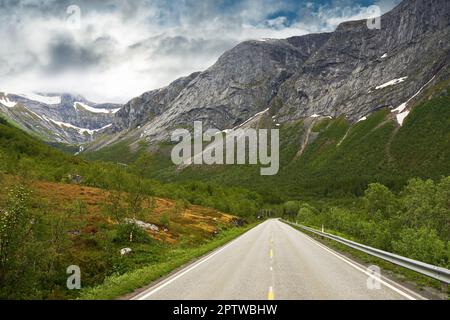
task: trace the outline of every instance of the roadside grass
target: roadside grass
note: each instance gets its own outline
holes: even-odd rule
[[[78,299],[87,300],[98,300],[115,299],[132,292],[137,289],[141,288],[162,277],[190,262],[210,252],[215,249],[220,247],[241,235],[256,226],[259,222],[242,227],[234,227],[222,232],[215,238],[201,245],[194,247],[180,248],[176,248],[166,253],[165,261],[155,263],[139,269],[117,276],[111,276],[106,278],[103,284],[94,287],[88,288],[82,290]]]
[[[37,265],[29,274],[33,275],[32,292],[23,284],[17,285],[13,280],[0,287],[0,297],[20,299],[76,299],[81,292],[77,290],[67,290],[66,285],[67,276],[65,272],[68,265],[78,265],[82,271],[82,288],[91,288],[104,283],[105,279],[113,276],[117,277],[150,266],[150,273],[155,279],[204,252],[193,250],[199,246],[208,252],[210,242],[219,244],[239,233],[245,221],[237,217],[211,208],[194,205],[182,200],[174,200],[156,197],[144,197],[139,201],[126,192],[120,193],[102,189],[74,184],[68,184],[25,179],[18,176],[0,174],[0,211],[10,206],[12,189],[18,185],[22,185],[31,192],[28,201],[23,204],[34,220],[33,237],[33,253],[37,258],[30,264],[27,260],[24,266]],[[133,216],[140,221],[155,225],[157,229],[134,230],[133,242],[129,239],[131,229],[122,220]],[[124,248],[130,248],[133,252],[121,257],[120,250]]]
[[[442,287],[440,282],[431,278],[422,275],[418,273],[396,265],[382,259],[370,255],[329,239],[323,238],[311,232],[301,229],[290,223],[288,224],[293,227],[293,228],[309,236],[331,248],[365,265],[375,265],[379,267],[384,274],[400,282],[408,284],[413,286],[424,294],[426,293],[443,298],[446,294],[441,292]],[[326,232],[332,234],[351,240],[354,240],[352,238],[339,232],[335,232],[327,229]],[[426,288],[431,288],[440,291],[440,293],[432,292]],[[447,292],[447,299],[450,299],[450,289]],[[309,226],[307,227],[315,228],[315,226]]]

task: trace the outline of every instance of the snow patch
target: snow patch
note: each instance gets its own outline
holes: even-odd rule
[[[78,155],[84,151],[84,149],[83,145],[80,145],[79,147],[79,151],[74,154],[74,155]]]
[[[95,113],[100,113],[113,114],[117,113],[120,109],[120,108],[113,109],[99,108],[95,108],[81,102],[74,102],[73,106],[77,111],[77,105],[90,112]]]
[[[265,113],[270,109],[268,108],[264,110],[255,114],[255,115],[251,117],[241,124],[233,128],[232,130],[234,130],[238,128],[243,126],[251,121],[257,117]]]
[[[398,107],[392,110],[391,113],[398,113],[396,117],[399,124],[401,125],[403,124],[403,120],[406,118],[410,111],[404,111],[407,107],[408,103],[422,92],[422,91],[428,84],[434,80],[435,76],[435,74],[428,82],[419,89],[417,93],[416,93],[410,98],[405,102],[403,103]]]
[[[325,116],[317,114],[314,114],[309,117],[311,118],[317,118],[322,117],[330,119],[332,119],[332,116]]]
[[[72,124],[54,120],[55,119],[48,118],[48,117],[44,115],[43,117],[46,121],[51,122],[61,127],[62,128],[70,128],[76,130],[80,134],[88,133],[89,135],[93,135],[93,134],[105,129],[111,126],[113,124],[109,124],[101,128],[97,129],[92,129],[82,128],[72,125]]]
[[[390,86],[398,84],[404,82],[408,77],[406,76],[401,78],[392,80],[385,83],[381,85],[376,87],[375,89],[377,90]]]
[[[27,93],[25,94],[18,94],[18,96],[30,100],[35,101],[49,105],[53,105],[60,104],[61,102],[61,97],[59,96],[45,96],[33,93]]]
[[[367,116],[365,116],[361,118],[357,121],[357,123],[363,121],[367,120]]]
[[[5,93],[4,96],[4,98],[0,98],[0,104],[2,104],[7,107],[10,108],[11,108],[15,107],[17,103],[9,100],[8,96],[7,98],[7,93]]]
[[[382,59],[383,59],[387,58],[388,54],[387,56],[387,53],[386,53],[382,55],[381,58]]]
[[[404,120],[408,115],[410,112],[408,109],[407,111],[400,113],[396,115],[397,120],[401,127],[403,124]]]
[[[391,111],[392,113],[396,112],[400,113],[404,111],[404,110],[407,106],[407,102],[403,103],[398,107],[394,109]]]

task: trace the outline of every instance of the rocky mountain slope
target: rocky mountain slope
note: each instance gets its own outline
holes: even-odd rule
[[[165,88],[148,92],[128,102],[116,115],[114,125],[108,130],[113,136],[90,145],[92,150],[122,141],[133,144],[139,141],[155,142],[167,139],[171,130],[175,128],[192,126],[194,120],[203,120],[204,128],[213,127],[223,130],[239,126],[253,116],[270,115],[278,124],[311,117],[335,117],[343,116],[353,122],[366,119],[369,114],[384,107],[392,109],[400,126],[408,114],[412,100],[420,96],[423,90],[443,79],[442,71],[450,62],[450,2],[443,0],[405,0],[400,5],[381,17],[381,29],[369,29],[366,20],[341,23],[334,33],[314,34],[280,40],[270,39],[244,42],[222,55],[214,65],[206,70],[177,80]]]
[[[69,144],[82,144],[93,140],[96,135],[105,131],[105,129],[111,126],[115,115],[119,110],[121,106],[116,104],[97,104],[89,101],[81,96],[68,94],[56,95],[28,94],[15,94],[0,92],[0,114],[21,128],[28,132],[38,136],[44,140],[50,142],[57,142]]]

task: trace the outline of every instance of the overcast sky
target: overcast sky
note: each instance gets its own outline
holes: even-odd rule
[[[369,13],[367,8],[371,5],[378,5],[383,13],[393,8],[401,0],[323,0],[319,1],[287,0],[132,0],[125,1],[113,0],[66,1],[50,0],[0,0],[0,91],[19,93],[30,92],[65,92],[78,93],[96,102],[124,102],[149,90],[164,86],[179,77],[208,68],[224,52],[243,40],[267,38],[282,38],[316,32],[331,31],[342,21],[366,18]],[[81,10],[79,20],[77,9],[74,4]]]

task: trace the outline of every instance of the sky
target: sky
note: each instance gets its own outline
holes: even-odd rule
[[[165,86],[179,77],[208,68],[225,52],[240,42],[251,39],[274,38],[283,38],[311,33],[332,31],[343,21],[364,19],[373,14],[369,6],[378,5],[382,14],[395,7],[401,0],[165,0],[21,0],[0,0],[0,91],[14,93],[38,92],[42,93],[61,92],[80,94],[92,101],[123,103],[147,91]]]

